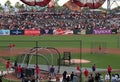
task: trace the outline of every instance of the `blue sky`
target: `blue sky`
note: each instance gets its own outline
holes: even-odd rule
[[[120,0],[111,0],[111,9],[116,7],[119,6],[120,6]],[[18,2],[23,3],[19,0],[10,0],[13,6],[16,2]],[[103,5],[102,7],[105,8],[107,8],[107,0],[106,1]],[[2,5],[8,0],[0,0],[0,2]],[[114,2],[112,1],[116,1],[117,3],[117,4]]]

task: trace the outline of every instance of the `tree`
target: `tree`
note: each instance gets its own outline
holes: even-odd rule
[[[20,9],[24,9],[25,8],[24,4],[21,4],[20,7]]]
[[[14,8],[11,4],[10,8],[10,12],[13,12],[14,10]]]
[[[21,4],[18,2],[15,3],[15,8],[19,9],[17,10],[24,9],[25,8],[24,4]]]
[[[9,7],[10,9],[11,5],[11,2],[8,0],[5,2],[5,6]]]
[[[20,3],[18,2],[15,3],[15,8],[19,9],[20,7]]]
[[[3,8],[1,4],[0,5],[0,12],[4,11],[3,10]]]
[[[9,13],[12,7],[11,4],[12,3],[8,0],[5,2],[5,8],[6,6],[9,10]]]

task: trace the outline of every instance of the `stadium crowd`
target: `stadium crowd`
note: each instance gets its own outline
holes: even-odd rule
[[[38,12],[37,11],[33,12],[29,11],[22,11],[11,15],[9,14],[1,14],[0,17],[0,29],[20,30],[29,29],[42,29],[46,30],[51,29],[55,29],[59,28],[64,29],[68,29],[72,30],[78,28],[80,30],[85,29],[83,30],[90,29],[120,29],[120,19],[119,15],[115,14],[114,15],[110,14],[111,15],[105,15],[104,13],[98,12],[92,12],[94,11],[81,13],[72,12],[65,10],[66,9],[62,10],[49,9],[49,10],[42,11]]]
[[[115,73],[110,65],[107,66],[106,71],[98,71],[98,69],[96,65],[97,64],[93,64],[91,67],[91,69],[89,68],[80,69],[82,68],[78,65],[75,67],[76,70],[71,71],[71,73],[65,70],[61,75],[63,76],[60,76],[60,74],[57,74],[55,71],[55,66],[53,65],[49,68],[49,72],[48,77],[47,75],[48,79],[47,78],[45,79],[49,81],[47,82],[82,82],[80,81],[85,82],[120,82],[120,74],[116,72]],[[22,66],[17,64],[19,63],[16,62],[16,60],[12,66],[11,62],[9,58],[6,63],[6,65],[7,75],[10,71],[11,67],[13,67],[15,71],[15,74],[19,80],[21,77],[22,81],[23,82],[41,82],[39,81],[43,80],[42,72],[41,71],[43,70],[41,70],[39,65],[37,64],[36,63],[33,69],[29,68],[20,67]],[[28,72],[29,69],[29,74]]]
[[[0,17],[0,29],[20,30],[31,29],[39,29],[39,30],[43,29],[47,31],[47,30],[51,29],[55,30],[54,29],[62,28],[60,29],[68,29],[72,30],[77,28],[78,29],[82,30],[93,29],[120,29],[120,16],[116,14],[112,15],[106,15],[102,13],[98,12],[96,13],[92,11],[90,12],[79,13],[66,11],[67,10],[58,10],[50,9],[52,10],[48,10],[39,12],[36,11],[32,12],[28,11],[24,11],[17,13],[10,15],[12,14],[1,14]],[[111,75],[111,77],[109,77],[109,81],[102,81],[104,80],[102,79],[107,80],[107,74],[105,75],[105,79],[100,75],[102,74],[96,73],[93,77],[86,68],[83,73],[84,73],[85,79],[88,80],[84,82],[109,82],[111,78],[111,80],[118,80],[119,76],[116,74]],[[67,75],[67,71],[66,70],[63,74],[63,80],[65,79],[66,81],[64,82],[79,82],[77,81],[70,81],[73,80],[77,80],[78,76],[72,72],[70,76],[65,76]],[[117,81],[111,81],[114,82],[119,82]],[[9,65],[9,62],[8,63]]]

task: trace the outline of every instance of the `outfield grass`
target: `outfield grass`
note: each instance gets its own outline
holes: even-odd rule
[[[82,40],[82,47],[86,48],[90,48],[91,46],[91,42],[106,42],[107,43],[107,47],[110,48],[117,48],[118,44],[118,39],[120,36],[120,35],[72,35],[58,36],[60,35],[56,36],[52,35],[50,36],[51,35],[47,36],[0,36],[0,40],[9,40],[7,41],[14,40],[12,41],[17,40],[23,40],[27,41],[29,42],[24,44],[20,45],[23,46],[26,44],[30,45],[28,47],[35,45],[35,43],[34,42],[30,42],[28,41],[35,41],[38,40],[36,41],[41,40],[62,40],[60,41],[65,40]],[[77,47],[77,44],[76,46],[72,45],[73,47]],[[55,46],[58,46],[56,43]],[[5,44],[4,42],[3,44]],[[0,45],[2,45],[1,43]]]
[[[77,41],[82,40],[82,48],[91,48],[91,43],[94,42],[106,42],[107,48],[118,48],[118,44],[119,43],[119,46],[120,44],[120,40],[119,41],[118,43],[118,39],[118,38],[120,39],[120,36],[120,35],[74,35],[58,36],[53,36],[51,35],[47,36],[0,36],[0,40],[8,40],[8,42],[0,42],[0,46],[8,46],[9,43],[14,43],[16,44],[18,48],[22,48],[27,47],[31,48],[37,45],[36,44],[34,41],[40,41],[38,46],[43,46],[47,47],[49,43],[49,46],[58,47],[75,47],[73,48],[79,47],[79,42],[77,42],[75,41],[79,40]],[[85,59],[91,61],[90,63],[82,64],[82,67],[92,68],[90,67],[94,64],[96,64],[97,68],[101,68],[106,69],[108,65],[111,65],[113,69],[118,69],[120,68],[119,61],[120,63],[119,57],[120,59],[120,55],[110,54],[94,54],[86,53],[82,53],[82,59]],[[61,43],[59,42],[64,40],[71,40],[76,42],[69,42],[69,44],[66,43],[68,42],[61,42]],[[72,54],[72,58],[79,58],[79,54]],[[5,69],[5,65],[1,64],[0,65],[3,67],[0,67],[0,71],[1,70]],[[13,63],[16,58],[17,57],[11,57],[11,60]],[[49,42],[50,41],[54,40],[59,41],[58,43],[56,42]],[[57,65],[57,61],[55,58],[54,63],[56,65]],[[44,42],[40,42],[43,40],[48,40],[48,42]],[[24,42],[15,42],[15,40],[19,41],[21,40]],[[3,79],[3,82],[8,82],[8,81]],[[44,62],[44,60],[40,59],[38,60],[40,60]],[[5,57],[6,60],[9,57]],[[35,61],[35,57],[34,59],[31,60],[34,61]],[[0,47],[0,49],[4,49],[2,48]],[[40,64],[44,64],[46,63],[42,63]],[[12,42],[9,41],[11,40]],[[32,41],[34,42],[29,42]],[[55,55],[54,57],[56,58]],[[11,80],[10,82],[12,82]],[[63,54],[62,55],[63,57]]]
[[[79,47],[79,42],[75,42],[77,41],[75,40],[82,40],[82,47],[85,48],[89,48],[91,47],[91,43],[94,42],[106,42],[107,46],[107,48],[117,48],[118,44],[118,39],[120,36],[120,35],[74,35],[58,36],[60,35],[56,36],[48,35],[50,36],[0,36],[0,40],[8,40],[8,44],[9,43],[11,39],[13,41],[18,40],[20,41],[21,39],[23,42],[12,42],[18,45],[17,46],[21,48],[25,47],[29,47],[31,48],[35,46],[37,44],[34,42],[28,42],[31,41],[38,41],[40,40],[40,45],[37,46],[43,46],[41,45],[48,46],[49,43],[49,46],[60,47]],[[94,62],[97,66],[97,67],[101,68],[105,68],[110,64],[113,68],[118,69],[120,68],[119,61],[120,63],[119,59],[120,57],[119,55],[111,54],[94,54],[86,53],[82,53],[82,58],[88,60],[92,61],[91,62],[87,64],[83,64],[83,67],[92,67],[90,66],[94,64]],[[59,42],[65,40],[75,41],[73,44],[73,42],[69,42],[69,44],[66,44],[66,42],[61,42],[61,43]],[[72,58],[79,58],[79,55],[74,55],[73,53]],[[2,44],[0,44],[1,46],[5,45],[9,45],[5,43],[7,42],[0,42]],[[57,42],[50,42],[48,41],[53,41],[51,40],[59,41]],[[43,40],[49,40],[46,42],[41,42]],[[24,42],[25,40],[27,42]],[[56,63],[55,64],[56,66]]]
[[[84,64],[83,63],[83,67],[88,67],[88,68],[92,66],[94,64],[96,64],[96,67],[98,68],[102,68],[105,69],[103,68],[107,69],[107,66],[110,65],[111,65],[113,69],[119,69],[120,68],[119,61],[120,63],[119,57],[120,59],[120,55],[108,54],[92,54],[86,53],[88,54],[83,54],[83,59],[85,59],[91,61],[90,63]]]

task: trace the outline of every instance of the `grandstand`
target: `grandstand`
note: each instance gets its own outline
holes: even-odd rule
[[[39,7],[41,8],[35,7],[31,7],[27,6],[27,11],[26,8],[22,7],[22,10],[20,7],[20,11],[14,12],[1,12],[0,17],[0,29],[20,30],[31,29],[35,29],[43,31],[40,33],[43,34],[54,34],[54,33],[59,27],[62,31],[63,32],[70,31],[70,33],[78,34],[82,34],[80,33],[82,30],[86,30],[86,33],[91,34],[93,34],[93,31],[97,29],[98,30],[106,31],[107,28],[107,30],[110,29],[111,31],[111,33],[115,33],[119,32],[120,26],[119,18],[119,14],[115,14],[119,12],[119,7],[113,10],[112,10],[108,10],[112,13],[111,14],[107,14],[108,11],[106,9],[106,13],[104,12],[105,10],[101,9],[103,10],[97,11],[93,10],[84,8],[81,12],[75,12],[71,10],[69,10],[64,6],[60,8],[61,7],[49,8],[49,9],[45,7]],[[113,4],[108,4],[109,9],[110,9],[110,5],[113,6],[111,5]],[[103,32],[103,34],[107,34],[105,33]],[[115,3],[115,0],[114,2],[111,3]],[[8,23],[5,22],[9,21],[8,22]],[[57,33],[55,33],[55,34],[59,34]]]
[[[97,29],[104,29],[102,30],[108,29],[112,29],[116,32],[120,29],[119,14],[115,14],[105,15],[101,12],[102,13],[97,12],[93,14],[93,11],[79,12],[71,12],[66,10],[68,9],[61,9],[56,11],[56,9],[50,9],[48,10],[35,12],[25,11],[19,12],[13,15],[0,15],[0,21],[1,21],[0,25],[0,29],[5,29],[16,30],[33,29],[40,29],[44,30],[44,32],[43,34],[48,34],[46,32],[51,29],[54,31],[59,28],[61,28],[63,30],[68,30],[66,29],[73,30],[78,29],[79,31],[84,30],[92,29],[90,30]],[[8,22],[8,23],[5,22],[9,21]],[[116,31],[114,30],[115,28],[116,30]]]

